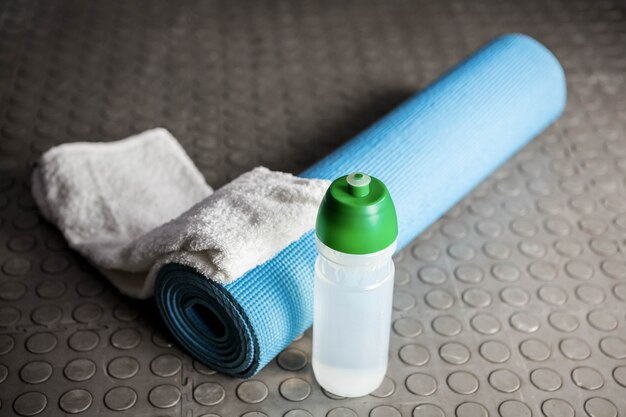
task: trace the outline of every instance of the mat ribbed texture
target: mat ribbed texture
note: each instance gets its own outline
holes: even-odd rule
[[[410,99],[371,127],[303,173],[303,177],[332,179],[359,169],[383,180],[393,196],[399,219],[399,249],[408,243],[518,150],[559,116],[565,105],[566,89],[563,71],[555,57],[539,43],[523,35],[508,35],[493,41],[419,94]],[[160,311],[173,334],[196,358],[218,371],[240,377],[251,377],[312,324],[314,247],[313,234],[309,233],[286,248],[270,261],[250,271],[233,283],[222,287],[189,269],[174,265],[165,266],[158,276],[155,292]]]

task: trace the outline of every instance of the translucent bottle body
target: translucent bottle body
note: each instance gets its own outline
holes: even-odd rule
[[[379,386],[387,371],[394,274],[394,265],[391,257],[395,249],[395,243],[375,254],[359,255],[346,254],[334,250],[317,241],[320,254],[316,262],[315,274],[313,344],[312,364],[316,378],[320,385],[331,393],[346,397],[356,397],[369,394]]]

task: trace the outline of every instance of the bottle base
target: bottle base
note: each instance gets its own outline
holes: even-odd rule
[[[360,369],[350,368],[338,368],[322,364],[314,360],[312,364],[315,376],[320,386],[330,393],[339,396],[352,398],[365,396],[376,390],[383,381],[386,371],[386,367]]]

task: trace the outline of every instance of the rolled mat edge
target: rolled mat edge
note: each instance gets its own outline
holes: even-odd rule
[[[495,39],[419,93],[411,98],[356,137],[302,173],[303,177],[332,179],[355,170],[364,171],[383,180],[389,189],[396,205],[399,222],[398,248],[405,246],[561,114],[566,102],[565,75],[555,56],[540,43],[525,35],[511,34]],[[155,296],[159,310],[168,328],[181,345],[196,359],[217,371],[242,378],[252,377],[312,324],[313,312],[313,276],[316,253],[312,230],[278,253],[275,257],[227,285],[218,284],[190,268],[175,264],[165,265],[159,272],[155,286]]]

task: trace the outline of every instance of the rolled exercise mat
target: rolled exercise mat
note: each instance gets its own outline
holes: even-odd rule
[[[450,208],[506,160],[561,115],[566,99],[566,85],[563,70],[554,55],[538,42],[524,35],[512,34],[494,40],[417,95],[411,98],[365,131],[301,174],[302,177],[332,179],[353,171],[364,171],[381,179],[388,187],[396,205],[399,224],[398,248],[402,248]],[[162,268],[157,279],[155,293],[160,312],[175,338],[196,358],[216,371],[244,378],[253,376],[312,324],[314,262],[316,255],[313,232],[309,232],[268,261],[227,285],[220,285],[184,266],[169,264]]]

